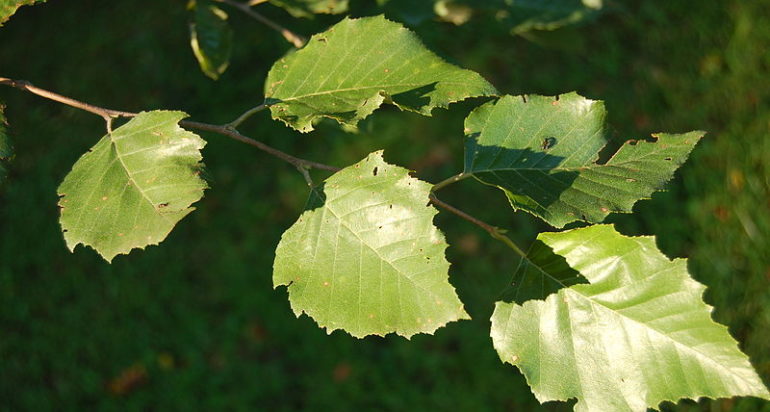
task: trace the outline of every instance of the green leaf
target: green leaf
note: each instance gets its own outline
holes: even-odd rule
[[[503,361],[517,366],[525,376],[539,402],[577,398],[576,411],[644,411],[664,401],[676,401],[683,398],[747,396],[770,398],[768,391],[725,327],[712,321],[711,308],[701,300],[705,287],[689,276],[684,259],[669,260],[656,247],[653,237],[625,237],[609,225],[599,225],[558,233],[543,233],[537,236],[591,283],[572,286],[549,296],[545,301],[530,301],[520,305],[498,301],[493,315],[491,334],[495,348]]]
[[[0,0],[0,27],[4,23],[9,20],[12,15],[22,6],[45,2],[47,0]]]
[[[465,121],[466,140],[465,173],[473,175],[482,182],[503,189],[515,211],[521,209],[541,218],[557,228],[578,220],[601,222],[610,212],[630,212],[635,202],[661,189],[687,157],[704,132],[654,135],[656,142],[638,141],[627,141],[607,163],[597,163],[600,151],[607,142],[604,120],[606,113],[602,102],[589,100],[573,93],[555,97],[535,96],[505,96],[496,102],[490,102],[474,110]]]
[[[431,185],[409,176],[408,170],[385,163],[380,152],[375,152],[360,162],[336,173],[327,180],[296,223],[284,233],[276,251],[273,280],[275,287],[287,285],[291,306],[297,317],[304,311],[330,333],[339,328],[359,338],[369,335],[383,335],[393,332],[408,338],[417,333],[431,333],[448,322],[469,318],[448,279],[449,264],[443,255],[447,245],[442,234],[431,222],[438,211],[428,204]]]
[[[594,18],[603,10],[603,0],[520,0],[493,0],[500,4],[499,9],[502,13],[498,13],[502,22],[510,27],[513,34],[521,33],[532,30],[552,30],[569,25],[574,24]],[[470,0],[471,4],[475,0]]]
[[[233,32],[227,21],[228,17],[226,13],[206,0],[198,0],[190,3],[193,10],[193,19],[190,24],[191,47],[202,71],[209,77],[215,80],[228,68],[232,47]]]
[[[129,253],[132,249],[157,244],[165,238],[178,221],[194,210],[190,205],[201,199],[207,186],[199,176],[202,167],[200,150],[206,145],[200,137],[182,129],[176,124],[187,114],[174,111],[153,111],[141,113],[124,125],[104,137],[77,161],[59,188],[61,215],[60,221],[67,245],[72,251],[79,244],[91,246],[109,262],[117,255]]]
[[[13,156],[13,149],[6,129],[7,123],[4,114],[4,105],[0,101],[0,183],[4,182],[7,172],[3,164],[3,162]]]
[[[314,14],[339,14],[348,11],[348,0],[270,0],[270,3],[283,8],[289,12],[293,17],[313,17]]]
[[[422,1],[417,2],[408,0],[377,0],[378,5],[384,9],[388,15],[394,15],[410,24],[416,25],[437,15],[441,20],[458,24],[462,24],[475,14],[482,12],[494,16],[497,24],[502,24],[510,28],[511,34],[518,34],[534,30],[554,30],[562,27],[587,21],[599,15],[603,9],[603,0],[444,0]]]
[[[302,132],[313,131],[313,122],[323,117],[332,118],[343,124],[354,126],[384,103],[391,103],[402,109],[429,115],[434,107],[446,107],[451,103],[471,97],[496,94],[496,90],[478,74],[447,63],[426,48],[414,34],[399,24],[387,20],[381,16],[356,19],[345,19],[325,32],[315,35],[303,49],[291,53],[277,62],[269,72],[265,87],[266,103],[270,105],[273,117]]]
[[[520,303],[533,299],[542,299],[563,288],[580,283],[585,283],[585,279],[576,271],[569,266],[564,258],[554,254],[552,249],[542,242],[538,240],[531,245],[526,257],[522,257],[513,277],[511,285],[504,291],[502,296],[503,300]]]

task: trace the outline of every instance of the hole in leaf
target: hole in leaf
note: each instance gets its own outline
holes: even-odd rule
[[[378,171],[378,167],[375,167],[373,170],[373,176],[377,176]]]
[[[547,150],[551,148],[556,145],[557,139],[554,137],[546,137],[541,144],[541,149],[543,150]]]

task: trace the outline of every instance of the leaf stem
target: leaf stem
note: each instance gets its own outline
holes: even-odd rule
[[[436,192],[447,186],[470,177],[473,175],[469,173],[467,174],[462,172],[458,174],[450,177],[436,184],[432,187],[431,192]]]
[[[101,116],[106,122],[108,132],[111,132],[111,127],[112,119],[123,116],[132,117],[136,115],[133,113],[123,112],[114,110],[110,110],[75,100],[47,90],[39,88],[27,81],[21,80],[16,80],[0,77],[0,84],[17,88],[51,100]]]
[[[250,117],[255,114],[266,109],[268,106],[265,104],[261,104],[254,107],[241,114],[238,118],[227,124],[225,126],[233,129],[237,129],[237,127]]]
[[[296,167],[304,177],[309,186],[313,189],[313,182],[309,174],[309,169],[316,169],[334,172],[341,170],[337,167],[296,157],[242,134],[230,125],[216,125],[186,120],[182,120],[178,124],[183,127],[220,134],[249,145],[280,159]],[[110,126],[112,119],[122,117],[135,117],[137,113],[107,109],[86,103],[34,86],[29,81],[17,80],[0,77],[0,84],[17,88],[50,100],[54,101],[101,116]],[[526,253],[504,234],[503,230],[484,222],[453,206],[442,201],[431,192],[430,202],[478,226],[490,234],[493,238],[502,242],[522,257],[526,257]],[[472,175],[462,173],[443,181],[433,187],[433,191]],[[241,117],[252,111],[256,113],[258,106],[244,113]],[[239,122],[237,118],[233,123]]]
[[[522,257],[526,258],[527,254],[507,236],[505,235],[503,230],[480,220],[455,207],[440,200],[434,194],[430,194],[430,199],[432,203],[478,226],[488,232],[491,237],[502,242],[515,252]]]
[[[251,9],[251,5],[262,3],[252,1],[248,3],[243,3],[232,0],[215,0],[238,9],[261,23],[280,33],[285,39],[297,48],[303,47],[307,41],[304,37],[293,32],[267,18]]]

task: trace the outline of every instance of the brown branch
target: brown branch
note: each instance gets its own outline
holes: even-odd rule
[[[193,129],[211,132],[223,135],[252,146],[258,149],[295,166],[303,175],[308,184],[312,186],[312,181],[306,170],[311,169],[316,169],[334,172],[341,170],[337,167],[296,157],[242,134],[229,124],[225,125],[216,125],[187,120],[179,121],[180,126]],[[107,109],[76,100],[35,86],[28,81],[16,80],[0,77],[0,84],[14,87],[57,102],[101,116],[107,121],[109,130],[112,119],[122,117],[136,117],[137,113]],[[455,207],[442,201],[431,192],[430,197],[430,202],[478,226],[487,232],[494,238],[501,241],[522,257],[526,257],[526,253],[520,248],[500,229],[482,221]],[[457,181],[462,179],[455,176],[446,180],[448,186],[450,180]]]
[[[224,126],[184,120],[180,122],[181,126],[199,130],[212,132],[227,136],[239,141],[255,147],[265,152],[289,163],[297,167],[301,167],[336,172],[341,168],[295,157],[265,144],[261,142],[241,134],[236,130],[226,125]]]
[[[430,196],[430,202],[460,217],[465,220],[478,226],[488,232],[493,238],[502,242],[523,258],[526,258],[526,253],[507,236],[505,235],[503,230],[482,221],[453,206],[442,201],[432,194]]]
[[[304,46],[307,40],[303,36],[299,35],[267,18],[251,9],[251,3],[243,3],[233,0],[215,0],[224,3],[238,9],[256,20],[278,32],[289,42],[297,48],[300,48]]]

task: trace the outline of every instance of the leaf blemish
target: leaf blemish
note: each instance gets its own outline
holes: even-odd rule
[[[373,176],[377,176],[378,171],[378,167],[375,167],[373,170]]]

